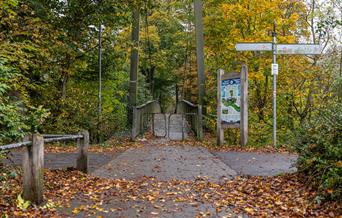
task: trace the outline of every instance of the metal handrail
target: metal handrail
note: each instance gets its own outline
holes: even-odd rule
[[[60,141],[64,141],[76,139],[82,139],[83,137],[83,135],[71,135],[63,137],[52,138],[44,139],[44,142],[51,142]]]
[[[68,134],[43,134],[41,135],[45,138],[56,138],[61,137],[72,136],[74,135]]]
[[[187,104],[188,106],[193,107],[198,107],[198,105],[196,105],[193,103],[189,101],[183,99],[183,100],[180,101],[183,102]]]
[[[76,139],[82,139],[83,137],[83,135],[42,135],[44,138],[44,142],[48,142],[63,141],[71,140]],[[0,151],[9,150],[24,147],[30,145],[32,145],[32,141],[26,141],[22,142],[10,144],[0,146]]]
[[[138,109],[140,109],[147,106],[148,105],[152,103],[157,102],[156,100],[153,100],[149,101],[141,105],[135,107]]]
[[[0,147],[0,151],[8,150],[13,149],[20,148],[25,146],[32,145],[32,141],[24,141],[26,142],[22,142],[10,144],[5,145],[1,146]]]

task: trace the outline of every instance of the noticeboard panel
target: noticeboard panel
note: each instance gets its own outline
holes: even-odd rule
[[[231,79],[223,79],[221,82],[221,120],[222,124],[239,124],[241,119],[241,82],[240,78],[233,78]]]

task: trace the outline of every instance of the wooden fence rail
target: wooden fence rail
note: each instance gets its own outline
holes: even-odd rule
[[[44,182],[43,178],[44,158],[44,143],[60,141],[77,140],[78,148],[79,148],[78,155],[76,162],[76,168],[81,171],[87,173],[88,171],[88,155],[89,139],[89,135],[88,131],[83,131],[76,135],[47,135],[33,134],[30,136],[25,138],[24,142],[22,142],[1,146],[0,147],[0,151],[9,150],[23,147],[24,149],[23,160],[22,164],[23,170],[23,198],[32,202],[38,205],[43,202],[43,196]]]

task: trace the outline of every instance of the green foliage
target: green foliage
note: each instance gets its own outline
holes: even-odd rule
[[[16,90],[12,83],[14,78],[19,76],[15,69],[7,66],[7,60],[0,57],[0,125],[0,143],[2,143],[20,139],[24,137],[28,132],[37,132],[39,128],[42,124],[49,114],[46,109],[41,106],[37,107],[26,105],[26,103],[22,101],[15,98]]]
[[[27,128],[23,121],[23,117],[19,115],[19,108],[16,103],[11,102],[9,97],[5,95],[10,89],[10,85],[9,84],[11,79],[14,75],[13,73],[13,69],[9,68],[10,67],[5,66],[5,60],[0,58],[0,143],[6,141],[10,139],[17,139],[23,137],[25,132]]]
[[[300,132],[298,143],[296,147],[299,153],[298,168],[307,175],[308,181],[318,188],[322,196],[331,199],[341,199],[342,195],[342,134],[341,136],[342,128],[342,102],[338,100],[328,104],[323,108],[317,112],[314,119],[307,123]]]

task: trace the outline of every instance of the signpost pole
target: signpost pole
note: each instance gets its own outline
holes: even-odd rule
[[[272,70],[273,78],[273,144],[275,148],[276,146],[276,95],[277,89],[276,85],[277,73],[273,72],[273,68]],[[274,25],[274,29],[272,33],[272,64],[276,64],[276,55],[277,51],[276,46],[276,36],[275,23]]]
[[[221,77],[224,73],[224,72],[221,68],[217,73],[217,145],[222,145],[224,142],[224,132],[221,123],[221,103]]]
[[[102,23],[100,22],[99,26],[98,45],[98,57],[99,71],[98,92],[98,131],[99,142],[102,143]]]
[[[276,131],[277,127],[276,126],[276,96],[277,88],[276,84],[278,71],[278,65],[276,62],[276,54],[286,55],[290,55],[299,54],[303,55],[305,54],[316,55],[321,54],[322,50],[321,45],[317,44],[277,44],[276,37],[276,33],[275,22],[274,25],[272,35],[272,42],[250,43],[251,42],[245,43],[236,43],[236,51],[272,51],[272,65],[273,87],[273,144],[275,148],[277,144]]]

